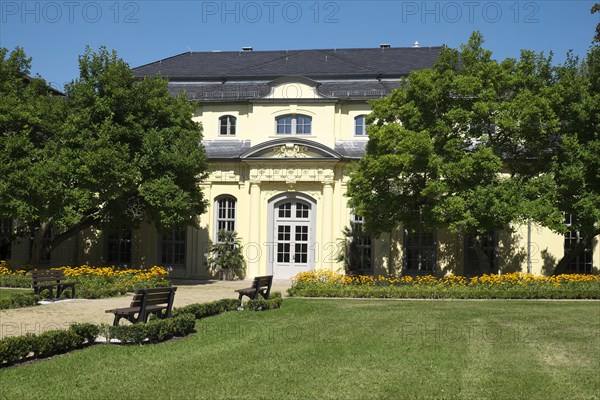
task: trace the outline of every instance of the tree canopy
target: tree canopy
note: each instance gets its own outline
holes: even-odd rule
[[[79,59],[80,77],[65,86],[65,97],[59,97],[49,91],[44,81],[38,78],[25,82],[21,77],[29,71],[30,61],[21,49],[16,49],[7,57],[8,52],[2,48],[0,64],[0,83],[3,94],[0,107],[8,112],[0,122],[0,172],[3,177],[0,183],[0,215],[15,218],[19,223],[18,232],[34,232],[33,263],[41,250],[41,238],[51,226],[55,231],[51,248],[80,231],[92,226],[113,225],[137,226],[143,221],[151,221],[161,230],[194,223],[197,216],[204,212],[206,205],[199,184],[206,174],[207,164],[201,141],[201,127],[192,121],[193,107],[185,97],[171,97],[167,90],[167,81],[159,76],[136,80],[128,65],[113,52],[101,47],[96,53],[89,47]]]
[[[366,154],[353,169],[348,189],[350,204],[366,221],[365,229],[374,234],[388,232],[402,225],[407,230],[447,228],[454,232],[477,235],[496,230],[509,230],[512,223],[530,219],[561,233],[565,231],[563,212],[577,215],[577,228],[587,235],[597,235],[599,216],[597,158],[598,122],[597,49],[593,49],[584,66],[570,56],[563,66],[554,67],[550,56],[522,50],[520,60],[509,59],[499,62],[491,58],[491,52],[482,47],[483,37],[475,32],[468,42],[459,49],[444,48],[436,65],[431,69],[411,73],[402,86],[387,97],[373,101]]]

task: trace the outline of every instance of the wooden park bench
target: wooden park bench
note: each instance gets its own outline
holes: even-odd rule
[[[268,301],[270,294],[273,278],[272,274],[267,276],[259,276],[254,278],[252,285],[252,287],[248,288],[234,290],[239,293],[239,299],[241,304],[244,295],[249,297],[251,299],[257,299],[259,295]]]
[[[32,279],[32,286],[36,295],[40,295],[43,290],[49,290],[50,294],[49,298],[53,298],[54,288],[56,288],[56,297],[57,299],[61,297],[63,291],[69,287],[71,290],[71,298],[76,298],[75,288],[76,282],[68,282],[63,270],[32,270],[30,274]]]
[[[123,308],[118,308],[104,311],[107,313],[113,313],[115,316],[113,326],[118,326],[121,318],[124,318],[133,323],[143,322],[147,322],[149,315],[153,314],[162,319],[170,317],[174,299],[175,292],[178,287],[161,287],[157,288],[153,288],[137,289],[134,294],[132,301],[129,307]]]

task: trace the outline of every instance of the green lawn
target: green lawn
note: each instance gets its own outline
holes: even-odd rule
[[[198,321],[198,333],[185,338],[151,346],[96,346],[33,364],[0,369],[0,397],[8,399],[41,398],[116,399],[145,398],[360,399],[439,399],[600,399],[600,301],[438,301],[286,299],[282,309],[268,312],[232,312]]]

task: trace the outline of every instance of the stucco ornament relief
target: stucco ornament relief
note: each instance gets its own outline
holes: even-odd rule
[[[286,144],[279,146],[273,148],[273,153],[274,151],[276,157],[281,158],[307,158],[308,156],[307,151],[308,153],[308,149],[306,146],[302,146],[297,144],[290,143],[286,143]]]

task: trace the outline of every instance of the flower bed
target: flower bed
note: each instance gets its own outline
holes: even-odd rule
[[[512,273],[501,275],[482,275],[468,279],[461,276],[451,275],[441,278],[430,276],[377,276],[347,276],[324,270],[317,270],[297,274],[289,291],[290,296],[321,297],[398,298],[446,298],[469,299],[502,298],[529,299],[600,299],[600,275],[565,274],[556,276],[546,277],[522,273]]]
[[[116,267],[101,267],[85,266],[77,267],[63,266],[54,270],[63,270],[66,276],[71,280],[79,283],[76,288],[78,297],[91,299],[109,297],[121,295],[131,292],[138,288],[146,288],[166,286],[170,284],[167,270],[161,267],[154,267],[147,269],[120,268]],[[13,269],[8,268],[5,263],[0,262],[0,286],[7,287],[31,287],[31,277],[25,268]],[[69,296],[69,292],[65,290],[64,295]]]

